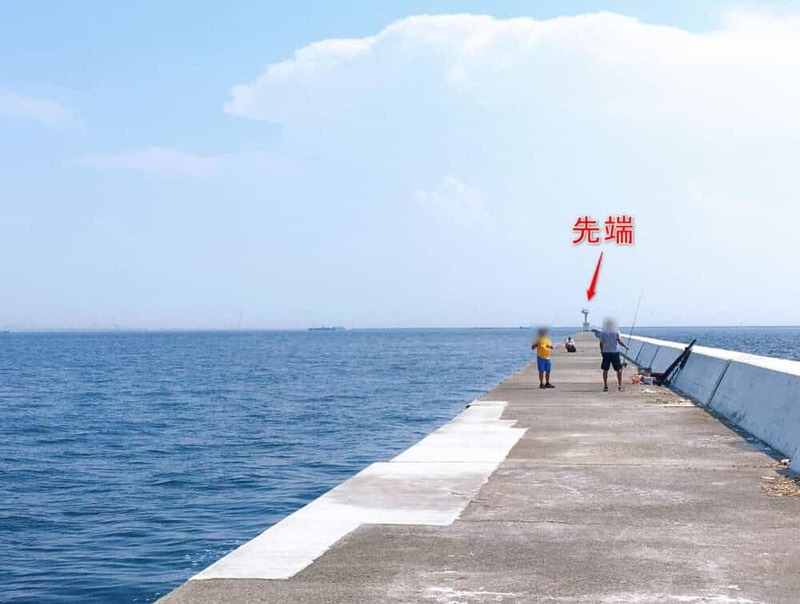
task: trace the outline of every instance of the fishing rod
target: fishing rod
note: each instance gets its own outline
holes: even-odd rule
[[[638,316],[641,301],[643,294],[643,289],[642,289],[638,298],[635,310],[635,312],[628,339],[628,346],[630,346],[631,339],[633,335],[635,328],[636,323]]]
[[[548,329],[551,329],[559,318],[562,313],[562,311],[558,311],[554,316],[550,323],[547,325]]]

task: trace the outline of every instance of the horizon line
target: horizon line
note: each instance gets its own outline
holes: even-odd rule
[[[314,327],[143,327],[56,327],[34,328],[0,329],[0,335],[43,333],[247,333],[270,332],[308,332]],[[529,330],[538,329],[539,325],[521,325],[493,326],[475,325],[473,326],[426,326],[362,327],[337,327],[334,331],[340,333],[344,331],[456,330]],[[637,326],[635,330],[644,329],[709,329],[726,328],[730,329],[759,328],[765,329],[784,328],[799,328],[799,324],[728,324],[706,325],[698,324],[696,325],[649,325]],[[580,325],[549,326],[548,329],[572,329],[583,331]],[[620,328],[629,328],[633,326],[620,325]]]

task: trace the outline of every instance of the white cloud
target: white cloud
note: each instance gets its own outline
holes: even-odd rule
[[[425,95],[432,92],[452,95],[453,102],[494,106],[513,105],[522,118],[548,101],[566,103],[573,111],[615,120],[643,124],[667,120],[714,127],[800,126],[800,80],[793,75],[800,66],[800,18],[777,19],[743,13],[731,13],[722,28],[704,33],[692,33],[678,28],[647,24],[610,12],[538,21],[530,18],[502,19],[472,15],[418,16],[396,22],[375,35],[359,39],[323,40],[296,51],[291,59],[269,65],[255,81],[235,87],[225,108],[230,114],[290,124],[301,119],[347,114],[383,95]]]
[[[112,155],[98,155],[85,158],[83,162],[92,167],[111,170],[125,170],[138,171],[157,176],[179,176],[198,177],[207,176],[217,169],[218,159],[213,156],[202,156],[184,152],[176,149],[159,147],[151,147],[146,149]]]
[[[477,225],[484,224],[489,218],[480,193],[477,189],[466,184],[452,175],[447,175],[436,190],[432,191],[416,190],[413,195],[419,205],[432,215],[438,219],[458,225]]]
[[[788,275],[780,263],[765,262],[765,252],[776,258],[795,257],[793,238],[769,234],[800,222],[800,173],[795,167],[800,129],[800,18],[730,13],[718,27],[705,33],[646,23],[614,13],[599,13],[542,20],[466,15],[416,16],[399,21],[368,37],[346,40],[324,40],[300,49],[285,61],[268,65],[258,78],[235,87],[225,109],[230,114],[281,124],[287,150],[304,161],[310,158],[326,203],[379,222],[387,215],[400,233],[426,231],[418,250],[420,267],[438,256],[446,269],[427,285],[433,289],[456,274],[462,279],[451,288],[507,292],[502,302],[484,299],[481,308],[551,315],[550,307],[580,308],[597,250],[572,245],[571,226],[580,215],[633,214],[637,224],[635,247],[607,250],[601,292],[593,303],[620,317],[643,287],[648,291],[649,321],[662,323],[797,322],[800,317],[783,292],[800,291],[800,277]],[[417,221],[419,207],[460,226],[486,224],[479,258],[456,246],[464,238],[439,236],[441,221]],[[676,292],[692,292],[692,304],[676,304]],[[553,291],[544,297],[536,283],[544,279]],[[730,309],[724,313],[717,308],[721,295]],[[742,287],[742,281],[758,283],[757,288]],[[413,292],[416,281],[402,287]]]
[[[25,96],[9,91],[0,90],[0,119],[21,120],[28,120],[37,122],[42,125],[50,127],[68,125],[74,122],[75,118],[71,111],[55,101],[48,99]]]
[[[296,171],[295,167],[287,161],[274,154],[256,151],[246,151],[226,154],[208,155],[195,154],[168,147],[151,147],[144,149],[118,154],[89,156],[81,160],[85,165],[99,169],[141,172],[155,177],[204,179],[222,175],[228,175],[232,172],[249,171],[255,173],[262,173],[290,175]]]

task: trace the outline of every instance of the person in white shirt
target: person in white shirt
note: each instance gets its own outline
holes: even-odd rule
[[[618,346],[620,345],[627,350],[628,346],[621,340],[620,334],[615,322],[610,319],[606,319],[603,324],[603,329],[599,336],[602,359],[601,368],[603,372],[604,392],[608,392],[608,370],[612,366],[617,374],[618,386],[618,391],[623,391],[622,380],[622,363]]]

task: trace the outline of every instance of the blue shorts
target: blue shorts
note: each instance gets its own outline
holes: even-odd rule
[[[544,359],[537,356],[537,364],[539,372],[550,372],[552,367],[551,359]]]

